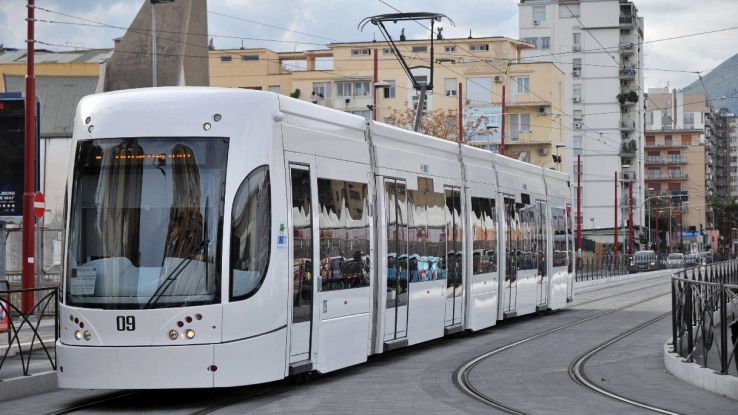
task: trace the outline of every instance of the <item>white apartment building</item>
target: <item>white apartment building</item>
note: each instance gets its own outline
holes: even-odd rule
[[[573,161],[566,169],[572,176],[573,187],[576,191],[577,156],[582,155],[582,211],[579,219],[585,233],[593,228],[597,229],[595,240],[611,244],[614,221],[614,173],[623,181],[633,180],[634,207],[639,207],[644,193],[643,68],[643,20],[632,2],[621,0],[520,0],[519,7],[519,38],[534,45],[535,49],[521,51],[523,61],[548,61],[556,63],[566,75],[565,108],[553,109],[561,114],[568,126],[566,133],[569,159]],[[627,185],[622,181],[618,193],[623,210],[618,213],[618,226],[627,226]],[[643,209],[635,209],[634,224],[638,228],[643,222]],[[624,234],[620,233],[619,241],[624,241]]]

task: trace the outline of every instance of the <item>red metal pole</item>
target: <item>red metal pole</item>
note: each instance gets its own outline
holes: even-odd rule
[[[504,84],[502,87],[502,94],[501,117],[501,137],[500,154],[505,156],[505,150],[504,146],[505,144],[505,140],[506,112],[505,114],[506,108],[506,89]]]
[[[634,255],[634,239],[633,216],[633,182],[629,180],[628,184],[629,190],[629,251],[630,255]]]
[[[618,177],[617,170],[614,175],[615,191],[614,202],[615,200],[614,221],[614,256],[617,257],[618,253],[618,190],[618,182],[617,175]]]
[[[35,216],[33,210],[33,200],[35,189],[36,129],[36,114],[34,62],[34,37],[35,9],[34,0],[28,0],[27,9],[27,70],[25,90],[25,130],[24,153],[24,182],[23,205],[22,248],[22,289],[34,289],[35,257]],[[30,313],[33,307],[34,299],[34,293],[26,290],[22,295],[22,301],[21,308],[23,313]]]
[[[378,49],[373,49],[373,84],[372,88],[373,92],[373,120],[376,121],[377,119],[377,110],[378,112],[377,103],[377,90],[376,85],[378,81]]]
[[[463,143],[463,136],[464,132],[463,123],[463,113],[462,84],[463,83],[459,82],[458,87],[458,141]]]
[[[656,228],[656,234],[655,238],[656,242],[656,250],[655,248],[656,253],[660,253],[659,234],[659,212],[661,205],[659,200],[658,208],[657,206],[656,213],[656,225],[655,230]]]
[[[577,164],[578,168],[577,173],[577,250],[582,249],[582,228],[581,205],[581,177],[582,171],[581,158],[581,154],[577,156]]]

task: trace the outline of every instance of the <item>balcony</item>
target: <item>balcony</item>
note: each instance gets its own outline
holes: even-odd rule
[[[645,161],[645,165],[659,165],[678,164],[680,165],[687,164],[687,161],[683,159],[654,157],[647,157]]]
[[[679,181],[688,179],[688,175],[685,173],[669,173],[665,174],[660,174],[656,175],[652,174],[647,175],[645,181],[672,181],[679,180]]]
[[[621,132],[631,132],[635,131],[636,126],[635,121],[623,120],[621,120],[620,124],[620,128],[619,126]]]
[[[619,70],[619,78],[622,80],[634,80],[637,72],[634,68],[623,68]]]
[[[674,148],[684,148],[689,147],[686,145],[673,142],[669,143],[648,143],[648,141],[645,145],[646,150],[647,149],[653,149]]]
[[[631,140],[621,143],[620,156],[626,158],[630,158],[634,157],[636,152],[637,148],[636,142],[633,140]]]
[[[373,105],[373,98],[370,96],[353,96],[349,97],[345,96],[340,96],[336,97],[332,100],[333,105],[332,108],[343,110],[366,110],[368,105]],[[326,99],[326,103],[330,103],[328,99]]]
[[[635,47],[632,43],[626,42],[624,42],[620,44],[620,54],[622,55],[629,56],[634,54],[635,52]]]

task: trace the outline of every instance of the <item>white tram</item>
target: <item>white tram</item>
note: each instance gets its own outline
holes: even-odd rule
[[[574,296],[569,176],[489,152],[378,123],[368,123],[361,117],[271,93],[233,89],[199,88],[155,88],[86,96],[79,104],[75,121],[73,170],[68,181],[66,250],[60,339],[57,345],[59,386],[69,388],[121,389],[220,387],[268,382],[308,370],[324,373],[366,361],[369,355],[426,341],[463,330],[481,330],[507,318],[563,307]]]

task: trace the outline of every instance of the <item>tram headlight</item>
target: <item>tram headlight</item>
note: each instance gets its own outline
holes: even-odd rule
[[[195,336],[195,331],[192,329],[187,329],[184,334],[186,338],[190,340],[194,338]]]
[[[86,341],[89,341],[91,339],[91,335],[89,331],[84,331],[83,336]]]
[[[80,340],[81,340],[82,337],[82,333],[78,330],[74,332],[74,335],[75,339]]]
[[[175,330],[170,330],[168,334],[170,339],[172,340],[176,340],[179,336],[178,332]]]

